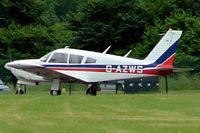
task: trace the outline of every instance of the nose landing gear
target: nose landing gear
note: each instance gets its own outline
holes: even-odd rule
[[[24,84],[20,84],[19,83],[18,88],[15,94],[21,95],[26,94],[26,85]]]
[[[53,79],[53,81],[51,87],[50,94],[55,96],[56,95],[61,95],[60,84],[60,79]]]

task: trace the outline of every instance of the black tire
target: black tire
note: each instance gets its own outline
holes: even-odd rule
[[[91,95],[96,96],[97,94],[97,90],[94,88],[91,87],[87,89],[86,94],[87,95]]]
[[[61,90],[59,90],[61,89],[57,90],[57,95],[61,95]]]
[[[91,89],[91,95],[96,96],[97,94],[97,90],[95,89]]]
[[[86,92],[86,95],[90,95],[91,93],[91,88],[88,88]]]
[[[61,95],[61,90],[52,90],[51,89],[50,94],[56,96],[57,95]]]
[[[21,90],[17,90],[15,94],[23,95],[24,93],[24,91],[20,89]]]

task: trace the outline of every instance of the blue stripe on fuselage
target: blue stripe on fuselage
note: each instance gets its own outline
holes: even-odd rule
[[[179,40],[177,40],[172,46],[167,49],[169,50],[165,50],[167,51],[163,53],[155,62],[155,64],[160,64],[167,60],[167,59],[175,53],[178,45],[179,44]]]
[[[144,68],[152,67],[156,67],[158,65],[163,63],[164,62],[175,53],[179,43],[179,38],[175,43],[166,50],[154,63],[147,65],[144,66]]]

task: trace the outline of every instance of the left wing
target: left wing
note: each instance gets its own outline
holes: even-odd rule
[[[45,67],[40,67],[34,68],[35,67],[31,68],[23,68],[23,70],[29,72],[43,77],[48,80],[56,79],[58,78],[65,81],[74,82],[85,82],[85,81],[76,77],[75,77],[61,73],[57,71],[51,70]]]
[[[22,70],[26,72],[32,73],[32,74],[44,77],[45,80],[51,81],[52,79],[56,79],[60,78],[59,79],[71,82],[86,82],[86,81],[78,77],[74,77],[73,75],[68,75],[58,71],[56,71],[49,69],[41,64],[32,63],[20,62],[11,62],[6,65],[7,69],[9,67],[14,68],[20,70]]]

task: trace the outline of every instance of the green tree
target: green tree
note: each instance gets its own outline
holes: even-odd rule
[[[88,1],[89,0],[56,0],[57,5],[56,3],[55,7],[56,15],[60,18],[67,16],[65,15],[71,12],[77,12],[77,9],[82,6],[82,5]]]
[[[103,0],[96,1],[89,1],[85,6],[81,8],[79,12],[69,15],[68,19],[69,23],[69,27],[73,32],[73,37],[71,42],[75,47],[87,49],[91,49],[102,50],[107,46],[104,45],[112,45],[115,50],[118,49],[129,47],[129,45],[141,41],[141,36],[142,36],[146,26],[149,22],[148,18],[148,14],[142,8],[138,7],[135,1],[131,0],[119,1],[113,0],[109,1]]]
[[[173,12],[175,12],[177,8],[176,1],[177,0],[147,0],[149,1],[145,0],[139,0],[138,5],[149,13],[153,21],[157,21],[162,22],[164,21],[166,17],[170,16]],[[156,23],[152,23],[153,26]]]
[[[199,16],[200,14],[200,9],[199,11],[200,7],[200,1],[198,0],[176,0],[174,4],[176,5],[179,10],[183,10],[187,13],[189,13],[193,16]]]
[[[143,54],[144,55],[147,55],[152,49],[159,40],[160,38],[159,34],[162,33],[166,32],[170,27],[173,29],[178,30],[182,30],[183,32],[183,34],[180,40],[180,44],[177,51],[179,55],[186,55],[199,56],[200,50],[200,38],[199,40],[200,31],[199,26],[200,28],[200,17],[194,16],[193,15],[182,10],[179,10],[179,11],[171,15],[165,19],[163,23],[158,22],[154,25],[156,26],[151,26],[147,27],[146,31],[143,37],[143,42],[138,43],[136,47],[134,47],[136,52],[134,52],[132,56],[142,57],[144,58]]]
[[[46,26],[50,26],[56,23],[59,23],[59,18],[56,16],[55,11],[55,7],[57,4],[55,0],[44,0],[44,7],[45,9],[41,15],[41,23]]]
[[[195,56],[199,56],[200,54],[200,37],[199,39],[200,33],[200,17],[194,16],[190,13],[186,13],[185,11],[181,11],[172,15],[166,19],[166,25],[172,26],[175,29],[179,29],[183,30],[183,35],[181,39],[181,44],[179,47],[179,53],[187,55],[187,54]]]
[[[0,3],[0,27],[4,27],[4,26],[8,25],[9,21],[8,8],[7,8],[9,4],[10,3],[6,0],[1,0]]]
[[[40,21],[40,17],[42,13],[44,10],[44,2],[41,0],[32,0],[34,1],[26,0],[2,0],[0,3],[0,21],[3,23],[0,23],[0,27],[8,26],[10,24],[14,22],[23,25],[27,25],[33,23],[38,23],[36,22]]]
[[[10,58],[10,60],[16,59],[31,58],[37,58],[56,48],[66,45],[67,41],[67,40],[71,35],[70,31],[65,30],[65,24],[58,23],[48,28],[46,27],[41,25],[33,26],[35,25],[22,26],[14,24],[9,25],[8,28],[0,28],[0,51],[2,51],[0,55],[0,58],[8,59]]]

